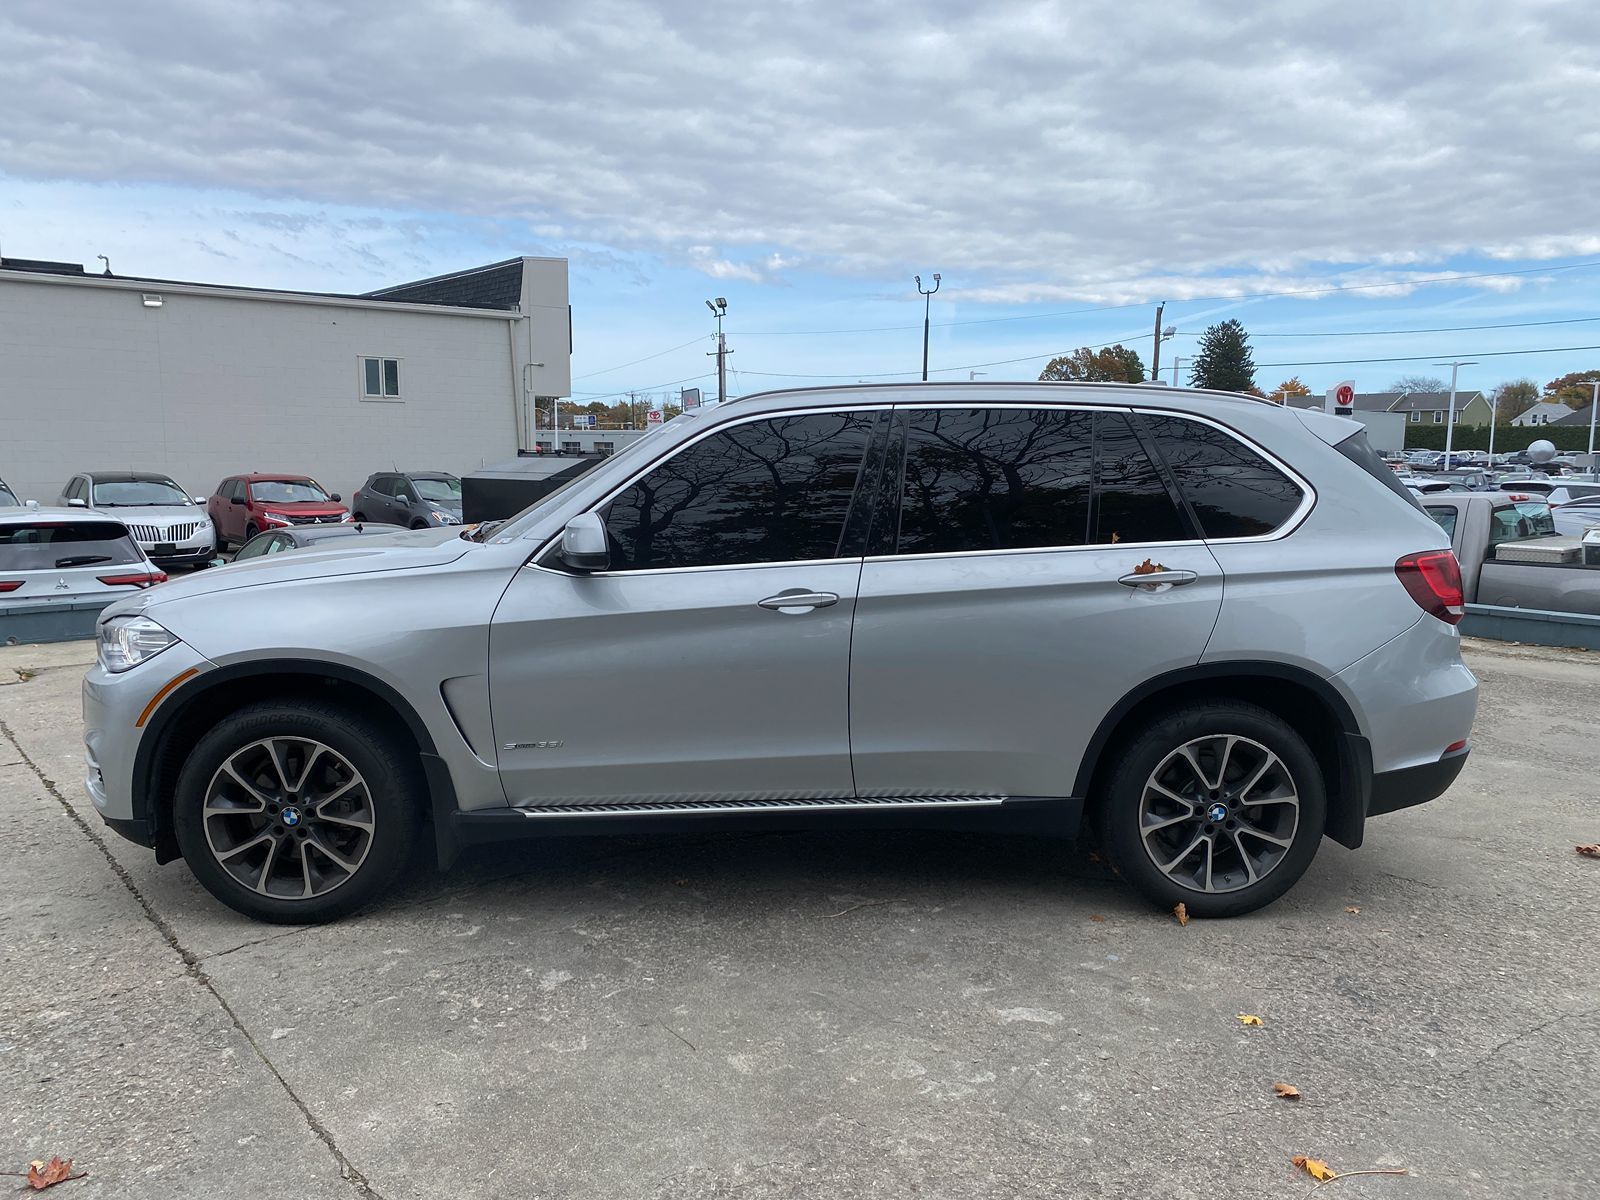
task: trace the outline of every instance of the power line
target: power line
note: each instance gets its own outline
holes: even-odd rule
[[[1351,337],[1387,336],[1444,332],[1494,330],[1571,324],[1600,321],[1600,317],[1578,318],[1498,324],[1492,324],[1396,330],[1299,332],[1267,332],[1249,331],[1250,339],[1261,337],[1327,337],[1332,338]]]
[[[689,341],[665,350],[615,366],[587,373],[583,375],[574,377],[574,382],[619,370],[658,358],[693,345],[703,340],[706,335],[699,335]]]
[[[583,402],[588,403],[627,395],[631,392],[648,392],[656,389],[669,387],[701,380],[714,376],[715,372],[705,372],[681,379],[661,382],[643,386],[625,389],[610,393],[579,393],[587,398]]]
[[[1336,365],[1351,365],[1418,361],[1459,357],[1455,352],[1397,357],[1267,363],[1256,364],[1257,368],[1273,368]],[[1502,356],[1513,356],[1599,350],[1600,345],[1492,351],[1472,351],[1481,357]]]

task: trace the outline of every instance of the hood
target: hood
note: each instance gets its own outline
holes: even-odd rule
[[[209,521],[209,516],[205,507],[193,505],[164,505],[130,506],[100,505],[91,511],[130,524],[162,524]]]
[[[160,607],[195,597],[257,586],[358,574],[421,569],[444,566],[481,547],[460,537],[458,528],[448,527],[385,534],[355,535],[329,543],[326,547],[316,546],[195,572],[156,586],[107,608],[106,615],[129,615],[149,610],[157,620]]]
[[[252,500],[250,505],[254,510],[277,511],[305,515],[322,515],[346,512],[346,506],[341,502],[329,500],[319,501],[286,501]]]

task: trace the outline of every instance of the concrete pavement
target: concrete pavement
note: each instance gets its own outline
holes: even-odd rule
[[[0,649],[0,801],[12,855],[0,878],[0,1171],[60,1152],[91,1172],[62,1196],[711,1197],[1301,1196],[1311,1183],[1289,1161],[1306,1153],[1342,1171],[1405,1165],[1410,1177],[1359,1177],[1334,1185],[1342,1197],[1580,1197],[1600,1188],[1590,1096],[1599,1071],[1599,864],[1575,856],[1573,843],[1600,840],[1598,712],[1600,667],[1584,654],[1474,644],[1467,653],[1485,685],[1474,756],[1441,802],[1373,821],[1361,852],[1329,844],[1288,898],[1250,918],[1187,925],[1150,911],[1100,867],[1053,842],[927,834],[726,835],[662,840],[559,839],[478,854],[444,877],[422,868],[394,901],[336,926],[301,930],[254,925],[211,902],[180,862],[163,868],[101,827],[82,792],[76,686],[90,651],[82,645]],[[1299,1087],[1299,1103],[1273,1097],[1273,1080]]]

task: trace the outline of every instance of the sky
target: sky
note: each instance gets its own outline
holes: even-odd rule
[[[1235,316],[1250,330],[1262,389],[1296,374],[1317,393],[1345,378],[1370,391],[1460,357],[1462,390],[1600,367],[1600,27],[1588,0],[1302,0],[1286,5],[1141,0],[852,2],[356,0],[334,5],[293,0],[8,0],[0,9],[0,255],[110,264],[117,273],[352,293],[526,253],[570,259],[577,399],[714,386],[709,298],[726,297],[731,394],[814,383],[912,380],[920,375],[924,305],[912,277],[942,276],[930,306],[932,378],[1033,379],[1051,355],[1122,340],[1150,362],[1156,304],[1177,332],[1161,349],[1165,379],[1210,323]]]

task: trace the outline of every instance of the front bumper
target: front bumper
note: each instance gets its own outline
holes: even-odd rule
[[[142,828],[146,822],[133,806],[133,774],[137,751],[149,721],[165,695],[186,680],[215,667],[213,663],[181,641],[153,658],[125,672],[112,674],[96,664],[84,676],[82,696],[86,772],[84,786],[98,814],[116,831],[142,844],[150,845]]]

